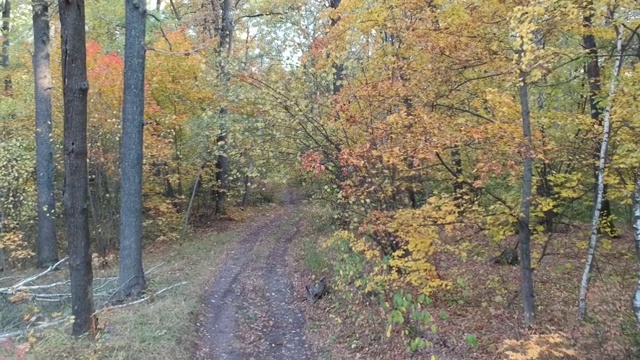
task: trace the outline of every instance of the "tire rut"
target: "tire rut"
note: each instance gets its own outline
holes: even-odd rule
[[[299,236],[301,223],[296,214],[297,207],[289,205],[271,217],[262,220],[247,231],[233,247],[226,259],[219,267],[209,288],[205,294],[204,309],[201,324],[201,333],[197,356],[200,359],[312,359],[312,351],[306,342],[304,336],[304,317],[294,306],[294,298],[292,284],[287,270],[286,259],[290,243]]]

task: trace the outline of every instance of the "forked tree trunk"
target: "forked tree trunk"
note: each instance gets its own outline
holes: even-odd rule
[[[37,213],[38,217],[37,226],[36,254],[38,267],[47,267],[58,261],[55,220],[54,172],[52,128],[52,100],[51,95],[52,83],[50,61],[50,29],[48,0],[33,0],[33,16],[34,48],[33,61],[35,92],[35,105],[36,127],[35,135],[36,143],[36,161]]]
[[[146,5],[144,0],[125,0],[126,19],[123,112],[120,163],[120,238],[119,261],[119,283],[117,299],[121,300],[125,298],[138,296],[144,289],[146,285],[142,262],[142,193],[144,102],[145,44]]]
[[[597,243],[604,190],[604,177],[611,126],[611,116],[612,100],[615,93],[616,85],[616,81],[619,75],[622,66],[623,44],[623,29],[619,27],[616,42],[616,58],[613,70],[608,97],[609,102],[604,111],[603,124],[603,134],[599,158],[597,188],[591,227],[591,232],[586,262],[581,281],[579,296],[579,318],[584,319],[587,314],[587,308],[586,299],[590,277],[593,265]]]
[[[86,64],[86,45],[84,0],[59,0],[58,4],[61,24],[61,38],[64,109],[64,149],[65,171],[64,200],[65,219],[67,231],[72,300],[72,312],[74,319],[72,334],[79,335],[96,330],[93,313],[92,285],[93,277],[90,250],[88,218],[87,147],[87,104],[88,86]]]

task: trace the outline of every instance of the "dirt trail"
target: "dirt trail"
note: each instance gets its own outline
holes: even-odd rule
[[[304,339],[304,317],[295,307],[295,302],[303,299],[294,299],[292,285],[286,266],[286,258],[290,243],[300,235],[301,224],[296,205],[286,205],[264,218],[260,219],[241,234],[239,239],[230,251],[225,260],[218,268],[211,284],[205,295],[203,316],[199,325],[201,329],[200,342],[197,355],[199,359],[309,359],[316,358]]]

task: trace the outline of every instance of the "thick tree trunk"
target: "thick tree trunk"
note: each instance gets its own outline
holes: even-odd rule
[[[636,182],[632,200],[633,216],[633,225],[635,245],[638,260],[640,263],[640,168],[638,168],[636,172]],[[636,289],[633,297],[632,306],[636,319],[638,328],[640,329],[640,275],[639,273]]]
[[[603,127],[603,121],[602,117],[603,111],[602,107],[597,99],[600,94],[601,89],[600,80],[600,68],[598,60],[598,52],[596,44],[595,37],[592,33],[588,33],[583,36],[583,46],[586,50],[589,61],[586,65],[586,73],[588,82],[589,92],[588,98],[591,117],[599,127]],[[611,217],[611,212],[610,203],[607,197],[608,189],[605,183],[603,187],[602,203],[600,213],[599,232],[603,231],[612,235],[616,235],[616,230]],[[588,15],[583,18],[584,24],[588,31],[592,29],[592,19],[594,10],[592,1],[587,6]],[[597,197],[598,179],[597,166],[594,170],[594,202]],[[595,147],[593,154],[595,160],[599,160],[600,151],[600,147]]]
[[[586,297],[597,244],[602,206],[602,201],[604,197],[604,177],[611,126],[611,101],[615,93],[616,85],[616,81],[619,75],[622,66],[623,44],[623,30],[619,27],[616,43],[616,59],[614,67],[608,96],[609,102],[604,111],[603,126],[603,134],[599,158],[596,198],[594,206],[594,210],[591,227],[591,232],[586,263],[581,282],[579,297],[579,318],[584,319],[587,314]]]
[[[7,70],[9,66],[9,55],[10,39],[9,35],[10,27],[11,5],[10,0],[5,0],[4,2],[2,14],[2,35],[4,39],[2,46],[2,67]],[[4,80],[4,88],[6,93],[10,92],[12,88],[12,81],[10,75],[7,74]]]
[[[91,263],[88,220],[87,145],[87,102],[88,86],[86,64],[86,45],[84,0],[59,0],[58,4],[61,24],[61,38],[64,109],[64,154],[65,166],[64,209],[67,232],[71,283],[73,324],[72,335],[80,335],[96,329],[93,314],[92,283],[93,277]]]
[[[229,168],[227,138],[228,138],[226,123],[227,110],[225,106],[222,106],[219,111],[222,126],[216,142],[220,145],[222,150],[216,161],[216,181],[218,187],[215,194],[215,211],[218,215],[223,214],[228,190],[228,176]],[[233,27],[231,15],[231,8],[232,4],[231,0],[223,0],[221,8],[221,23],[219,35],[219,43],[218,48],[221,62],[220,71],[223,83],[228,83],[229,79],[228,70],[228,63],[231,52]]]
[[[527,77],[525,73],[521,71],[520,78],[522,82],[519,88],[519,92],[521,107],[522,124],[524,139],[523,187],[520,208],[520,214],[518,223],[519,237],[519,244],[521,271],[521,292],[524,310],[524,320],[527,325],[533,324],[535,320],[535,299],[533,281],[533,272],[531,266],[530,233],[530,229],[529,224],[532,192],[533,168],[531,124],[530,111],[528,93]]]
[[[34,71],[36,129],[35,133],[36,145],[37,203],[37,212],[38,216],[36,250],[38,267],[48,267],[58,261],[56,237],[55,215],[54,178],[54,168],[52,138],[52,100],[51,95],[52,83],[50,61],[50,28],[48,4],[48,0],[33,0],[33,21],[34,43],[33,65]]]
[[[123,112],[120,165],[120,215],[119,288],[117,297],[120,301],[125,298],[138,296],[144,289],[146,285],[142,262],[142,194],[144,99],[145,45],[146,5],[144,0],[125,0],[126,19]]]

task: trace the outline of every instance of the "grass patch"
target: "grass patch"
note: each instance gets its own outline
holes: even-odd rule
[[[27,345],[29,349],[25,354],[27,359],[97,359],[101,358],[118,359],[173,359],[192,358],[198,336],[196,325],[201,308],[201,298],[214,270],[225,251],[237,236],[236,232],[228,231],[215,234],[194,234],[191,239],[180,244],[173,244],[145,250],[145,269],[161,264],[148,278],[147,294],[152,294],[168,286],[184,281],[188,283],[165,292],[156,298],[152,298],[142,303],[119,309],[106,310],[98,315],[99,334],[94,342],[86,338],[74,338],[70,336],[70,324],[59,326],[28,337],[0,343],[0,358],[20,358],[21,346]],[[110,269],[96,272],[96,276],[115,276],[117,272],[117,263]],[[24,305],[14,308],[14,312],[22,313]],[[15,318],[16,313],[8,314],[6,308],[0,312]],[[100,299],[95,299],[96,306],[101,305]],[[3,319],[2,323],[7,323],[9,319]]]
[[[313,273],[321,273],[327,271],[331,265],[327,259],[328,254],[322,249],[318,245],[317,241],[313,238],[306,238],[302,243],[302,251],[304,255],[303,260],[304,267]]]
[[[327,250],[323,248],[323,243],[334,230],[332,223],[331,210],[327,207],[320,204],[312,203],[304,207],[301,216],[306,219],[305,224],[308,228],[306,232],[307,236],[302,237],[295,245],[292,251],[294,258],[300,261],[301,270],[315,274],[327,274],[332,265],[329,259],[331,255]]]

